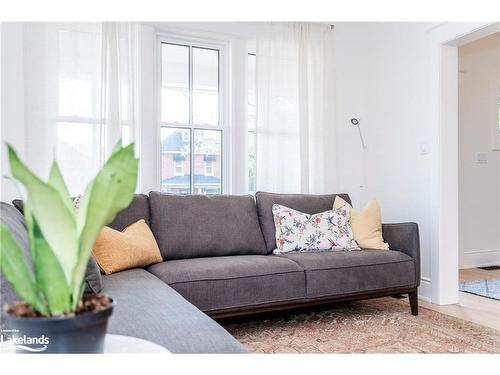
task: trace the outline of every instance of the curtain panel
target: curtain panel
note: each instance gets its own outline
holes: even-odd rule
[[[108,22],[102,24],[102,54],[101,71],[100,118],[102,128],[104,152],[105,157],[109,156],[117,142],[122,138],[122,143],[127,144],[137,139],[138,125],[137,85],[138,66],[138,24]]]
[[[88,181],[93,177],[120,138],[127,144],[136,139],[139,132],[139,123],[137,115],[137,77],[138,25],[126,23],[25,23],[24,28],[24,82],[25,154],[28,164],[43,178],[47,177],[51,161],[55,158],[60,166],[72,195],[82,194]]]
[[[334,151],[332,146],[334,137],[333,98],[333,32],[328,25],[309,23],[266,23],[259,25],[257,36],[257,99],[256,184],[258,190],[287,193],[320,193],[332,190],[329,175],[334,173]]]

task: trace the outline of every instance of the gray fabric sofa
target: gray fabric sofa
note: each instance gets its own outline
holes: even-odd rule
[[[147,270],[172,287],[193,304],[214,318],[218,318],[344,300],[398,294],[409,294],[413,313],[417,314],[416,288],[419,284],[419,240],[418,227],[416,223],[383,224],[383,233],[392,250],[365,250],[349,252],[296,253],[284,255],[273,255],[276,244],[272,206],[276,203],[310,214],[331,210],[336,194],[326,195],[277,194],[256,192],[255,199],[251,196],[174,196],[152,191],[149,196],[151,228],[158,242],[165,262],[149,266]],[[341,194],[342,198],[350,202],[347,194]]]
[[[138,195],[130,206],[119,214],[110,226],[119,230],[140,219],[145,219],[157,240],[164,262],[141,269],[129,270],[102,277],[103,291],[117,300],[117,306],[110,323],[109,332],[142,337],[161,344],[173,352],[192,353],[209,353],[246,352],[243,347],[212,319],[308,306],[344,300],[361,299],[403,294],[409,295],[412,314],[418,314],[417,289],[420,279],[420,257],[418,225],[414,223],[383,224],[383,235],[392,250],[364,250],[348,252],[294,253],[283,255],[272,255],[276,246],[272,205],[278,203],[300,211],[312,214],[331,209],[336,194],[326,195],[276,194],[259,192],[254,196],[179,196],[153,192],[148,195]],[[350,203],[349,196],[342,194],[343,198]]]

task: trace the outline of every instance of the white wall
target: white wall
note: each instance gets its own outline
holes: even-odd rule
[[[416,221],[420,228],[422,259],[422,284],[419,294],[430,299],[431,264],[430,258],[437,229],[433,223],[431,197],[435,181],[431,175],[436,156],[436,148],[432,130],[430,91],[431,70],[430,49],[427,31],[430,25],[423,23],[335,23],[336,119],[335,151],[338,165],[336,178],[339,186],[332,187],[332,191],[349,192],[355,206],[361,207],[373,196],[380,201],[384,222]],[[363,150],[355,127],[350,124],[351,117],[359,118],[367,148]]]
[[[498,33],[462,46],[458,48],[459,58],[459,247],[460,255],[459,262],[461,268],[500,264],[500,151],[492,149],[498,134],[498,98],[500,87],[500,33]]]

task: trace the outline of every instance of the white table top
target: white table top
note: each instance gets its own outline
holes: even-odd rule
[[[104,344],[104,354],[119,353],[170,353],[167,349],[155,343],[142,339],[134,337],[121,335],[110,334],[106,334]]]
[[[104,354],[123,353],[170,353],[167,349],[155,343],[139,338],[129,336],[110,334],[106,334],[104,342]],[[15,347],[11,345],[7,345],[5,342],[0,345],[0,353],[15,353]]]

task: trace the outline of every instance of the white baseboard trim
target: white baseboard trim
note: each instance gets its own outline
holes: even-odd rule
[[[426,277],[421,277],[421,280],[420,285],[418,289],[418,295],[419,299],[420,299],[427,302],[431,302],[431,279]]]
[[[485,249],[481,250],[466,251],[462,254],[460,258],[460,267],[461,269],[481,267],[485,266],[498,265],[500,264],[500,249]]]

